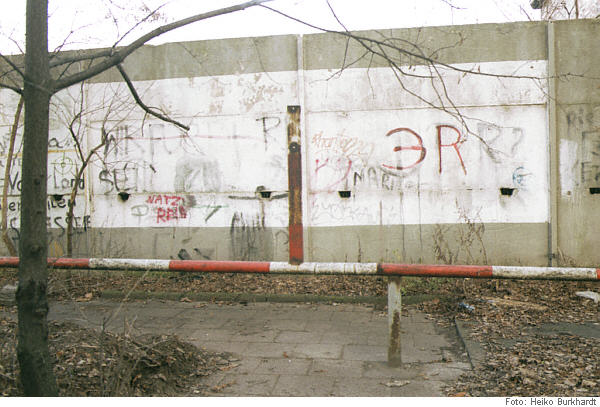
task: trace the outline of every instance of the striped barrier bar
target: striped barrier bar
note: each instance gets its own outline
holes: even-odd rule
[[[600,280],[600,269],[596,268],[504,266],[448,265],[427,265],[413,264],[338,262],[306,262],[296,265],[285,262],[229,261],[130,259],[91,258],[87,259],[69,258],[48,258],[48,267],[70,269],[138,270],[193,272],[284,274],[333,274],[356,275],[402,276],[472,278],[515,279],[559,280],[572,280],[595,281]],[[0,267],[19,267],[19,257],[0,257]]]
[[[284,262],[228,261],[171,260],[92,258],[88,259],[66,258],[48,258],[48,266],[52,268],[118,270],[142,270],[186,272],[256,273],[265,274],[314,274],[369,275],[388,276],[388,332],[389,336],[388,355],[388,362],[391,367],[401,365],[401,339],[400,318],[402,306],[402,297],[401,276],[473,278],[520,279],[556,280],[573,280],[600,281],[600,268],[527,267],[459,265],[425,265],[382,263],[305,262],[297,265]],[[0,268],[19,267],[19,257],[0,257]]]

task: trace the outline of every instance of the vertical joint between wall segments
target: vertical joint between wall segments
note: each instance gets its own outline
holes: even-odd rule
[[[550,190],[549,203],[548,238],[548,266],[553,266],[557,265],[558,240],[558,208],[560,196],[558,191],[559,185],[559,165],[558,146],[560,138],[558,134],[557,121],[557,81],[555,24],[551,21],[547,21],[547,28],[548,90],[547,100],[549,149],[548,153],[549,157],[548,163],[549,169],[549,186]]]

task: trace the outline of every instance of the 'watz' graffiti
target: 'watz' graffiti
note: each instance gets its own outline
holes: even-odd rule
[[[175,195],[158,194],[154,195],[149,195],[145,203],[152,205],[156,213],[156,224],[171,222],[172,220],[183,219],[187,218],[187,212],[184,206],[185,201],[183,197]]]

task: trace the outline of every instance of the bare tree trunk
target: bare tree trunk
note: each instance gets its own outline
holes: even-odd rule
[[[17,352],[20,368],[20,378],[26,396],[58,396],[58,391],[48,347],[48,327],[47,322],[48,304],[46,291],[48,282],[47,263],[47,161],[49,125],[49,107],[52,94],[103,72],[120,63],[129,55],[148,41],[169,31],[199,21],[253,7],[271,0],[253,0],[237,5],[192,16],[160,27],[140,37],[129,45],[118,50],[100,51],[96,56],[105,58],[85,70],[54,80],[50,77],[48,47],[48,0],[27,0],[26,15],[26,46],[23,96],[25,101],[25,121],[23,153],[21,204],[21,235],[19,247],[19,284],[17,292],[17,301],[19,322]],[[56,66],[67,64],[73,61],[63,59]],[[7,84],[0,84],[4,87],[18,91],[19,89]],[[20,69],[14,66],[16,72],[21,73]]]
[[[46,292],[48,279],[47,268],[47,231],[46,227],[47,205],[47,151],[49,128],[49,106],[52,95],[47,46],[48,0],[28,0],[26,15],[26,45],[24,90],[25,108],[25,118],[22,177],[21,206],[21,225],[19,283],[17,294],[18,316],[18,339],[17,352],[20,368],[20,378],[26,396],[58,396],[58,391],[48,346],[48,326],[47,321],[48,305]]]
[[[13,125],[11,129],[9,147],[8,155],[6,163],[3,189],[2,196],[2,238],[11,256],[17,256],[18,254],[16,249],[12,241],[8,235],[7,209],[8,203],[8,189],[9,183],[5,181],[9,179],[12,164],[15,141],[24,100],[22,95],[20,96],[14,119]]]

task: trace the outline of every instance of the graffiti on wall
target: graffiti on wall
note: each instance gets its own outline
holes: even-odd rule
[[[77,162],[72,143],[57,130],[49,139],[49,191],[62,196],[74,186],[93,203],[91,213],[85,213],[86,204],[76,205],[76,224],[81,228],[151,228],[156,236],[174,235],[175,226],[193,229],[223,228],[225,250],[217,243],[174,242],[168,254],[176,258],[205,258],[258,259],[286,247],[288,238],[282,230],[288,225],[287,182],[286,104],[296,99],[299,85],[297,72],[266,73],[158,80],[144,95],[148,103],[156,103],[190,126],[189,131],[134,113],[105,124],[99,114],[89,121],[85,143],[91,146],[100,139],[100,127],[110,125],[107,142],[98,152],[84,179],[75,181]],[[509,206],[523,197],[518,194],[503,207],[495,206],[499,186],[540,191],[544,188],[540,170],[546,163],[536,164],[529,152],[544,150],[545,107],[524,104],[514,107],[497,104],[469,110],[469,128],[443,113],[423,106],[403,105],[407,101],[392,91],[376,92],[375,98],[348,98],[348,81],[336,80],[319,82],[306,89],[303,142],[305,165],[302,177],[308,195],[305,204],[307,226],[400,224],[457,221],[456,201],[468,210],[486,204],[491,208],[482,212],[482,221],[523,218],[534,219],[524,206]],[[58,200],[48,223],[59,232],[67,209]],[[18,166],[5,181],[14,195],[21,189]],[[90,93],[102,93],[107,84],[90,84]],[[586,164],[586,176],[594,177],[592,164]],[[546,214],[544,207],[535,211]]]
[[[381,137],[391,141],[387,151],[377,150],[376,145],[384,140],[365,140],[355,137],[347,137],[343,133],[335,137],[325,137],[321,131],[313,136],[311,141],[314,157],[314,178],[312,182],[314,192],[331,192],[344,189],[359,188],[363,186],[389,190],[399,189],[405,186],[404,182],[395,178],[409,175],[427,159],[432,161],[432,153],[424,144],[423,137],[413,129],[405,127],[391,129]],[[441,174],[444,168],[444,163],[453,160],[460,165],[463,173],[467,176],[467,169],[460,149],[467,139],[456,126],[444,124],[435,126],[435,133],[437,160],[437,171]]]
[[[349,224],[364,225],[445,222],[461,222],[458,213],[476,214],[480,211],[491,219],[498,219],[500,213],[507,219],[515,216],[514,207],[524,205],[523,197],[537,189],[542,191],[547,180],[544,160],[533,159],[530,151],[535,148],[545,153],[543,134],[531,130],[540,126],[530,124],[529,115],[539,116],[542,124],[544,110],[532,107],[531,111],[504,110],[503,114],[510,117],[516,125],[500,125],[497,120],[472,120],[460,125],[442,121],[432,121],[437,113],[420,111],[408,112],[399,121],[397,113],[382,113],[350,112],[342,117],[331,113],[319,113],[308,117],[314,122],[308,148],[309,179],[308,216],[313,225],[336,225]],[[499,199],[506,190],[513,194],[512,200]],[[519,216],[530,216],[533,210],[525,209]],[[444,201],[450,202],[445,209],[439,202]],[[492,116],[493,111],[476,114]],[[334,124],[343,128],[336,131]]]

